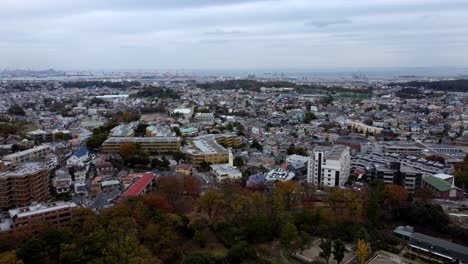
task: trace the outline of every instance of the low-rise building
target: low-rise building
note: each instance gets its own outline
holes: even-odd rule
[[[211,123],[214,122],[214,114],[212,113],[203,113],[199,112],[195,114],[194,119],[197,122]]]
[[[154,173],[148,172],[149,173],[144,173],[142,177],[138,178],[123,194],[122,196],[125,197],[133,197],[145,195],[147,193],[152,190],[156,176]]]
[[[41,145],[33,148],[18,152],[8,155],[3,157],[3,160],[6,161],[10,162],[15,166],[25,162],[40,160],[45,159],[45,158],[51,151],[50,147],[47,145]]]
[[[81,149],[74,153],[71,157],[67,159],[67,163],[66,161],[68,167],[77,166],[84,166],[86,161],[87,161],[90,159],[89,152],[87,148],[81,148]]]
[[[60,169],[55,172],[55,175],[52,180],[52,184],[57,194],[68,192],[70,191],[70,187],[72,184],[72,178],[68,171],[64,169]]]
[[[426,188],[430,190],[434,193],[435,197],[439,199],[447,199],[458,200],[463,199],[464,195],[462,190],[449,181],[443,179],[436,175],[432,176],[427,176],[422,179],[422,187]],[[453,180],[453,175],[452,178]]]
[[[211,171],[216,177],[218,181],[221,181],[225,179],[238,179],[242,177],[242,173],[235,167],[228,164],[213,164],[215,165],[210,165],[211,169]]]

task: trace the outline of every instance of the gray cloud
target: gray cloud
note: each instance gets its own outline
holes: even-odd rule
[[[322,19],[324,20],[319,20],[309,21],[305,22],[305,26],[312,26],[320,28],[322,28],[333,25],[342,24],[350,24],[353,22],[349,19]]]
[[[281,68],[321,66],[328,67],[406,66],[423,65],[468,65],[468,1],[464,0],[395,0],[391,1],[381,0],[223,0],[156,0],[17,0],[0,2],[0,67],[113,68],[250,68],[273,67]]]

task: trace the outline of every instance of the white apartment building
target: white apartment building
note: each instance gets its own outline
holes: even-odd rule
[[[330,187],[342,187],[346,182],[350,173],[350,150],[348,146],[336,145],[332,147],[323,147],[314,149],[313,154],[310,158],[307,174],[307,182],[312,183],[316,185]]]
[[[52,151],[48,145],[41,145],[33,148],[18,152],[8,155],[3,157],[3,160],[6,161],[10,162],[15,166],[25,162],[38,160],[43,159]]]

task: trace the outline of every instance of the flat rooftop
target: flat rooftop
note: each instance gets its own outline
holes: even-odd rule
[[[0,177],[16,177],[21,176],[38,173],[38,172],[46,169],[43,163],[39,162],[25,162],[27,163],[23,163],[14,170],[10,171],[0,172]]]
[[[123,143],[127,142],[140,143],[175,143],[180,141],[180,137],[110,137],[103,143]]]

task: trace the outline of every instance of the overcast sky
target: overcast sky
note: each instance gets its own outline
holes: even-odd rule
[[[43,0],[0,0],[0,68],[113,69],[224,69],[299,68],[374,67],[443,66],[468,66],[468,0],[257,0]]]

